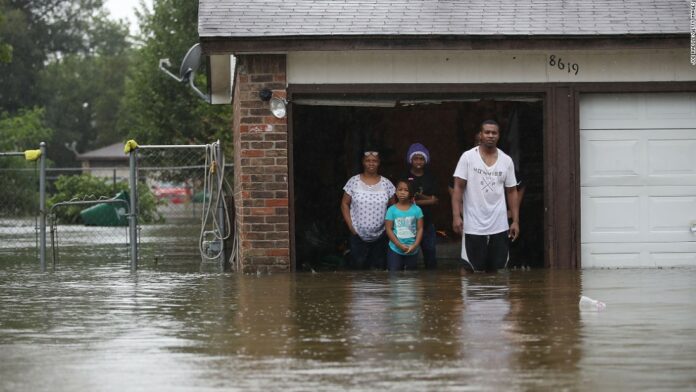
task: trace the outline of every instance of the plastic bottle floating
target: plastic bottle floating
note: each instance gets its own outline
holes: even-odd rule
[[[606,304],[604,303],[585,296],[580,296],[579,306],[581,310],[597,311],[601,311],[606,308]]]

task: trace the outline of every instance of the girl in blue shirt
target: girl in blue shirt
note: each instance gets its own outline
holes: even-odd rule
[[[390,241],[387,257],[387,262],[388,270],[393,271],[407,269],[416,269],[417,257],[423,233],[423,211],[413,202],[414,194],[414,190],[412,184],[406,180],[397,181],[396,188],[397,203],[389,207],[386,213],[385,222],[386,233]]]

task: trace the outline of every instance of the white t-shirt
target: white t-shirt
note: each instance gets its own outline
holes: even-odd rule
[[[360,238],[365,241],[370,242],[378,239],[385,229],[384,222],[389,200],[395,193],[395,186],[387,179],[381,176],[379,182],[373,185],[367,185],[361,180],[360,175],[355,175],[349,179],[343,189],[351,198],[350,213],[353,226]]]
[[[487,235],[496,234],[508,230],[507,211],[505,197],[505,188],[516,186],[516,181],[513,160],[499,148],[497,161],[491,166],[487,166],[481,157],[478,146],[463,153],[454,172],[454,176],[467,181],[463,199],[463,216],[464,234]]]

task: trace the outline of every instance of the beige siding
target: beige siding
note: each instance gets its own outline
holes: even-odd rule
[[[696,81],[696,66],[690,66],[688,47],[683,50],[567,51],[361,51],[339,52],[292,52],[287,55],[288,84],[387,83],[521,83],[544,82],[617,82],[640,81]],[[551,55],[565,63],[562,70],[550,64]],[[569,72],[566,63],[577,64],[578,73]]]

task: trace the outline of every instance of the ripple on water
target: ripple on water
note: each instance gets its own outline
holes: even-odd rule
[[[39,274],[34,262],[0,264],[0,390],[113,390],[136,389],[179,390],[203,389],[364,390],[503,390],[603,390],[615,388],[687,389],[696,385],[693,360],[696,356],[696,303],[693,296],[696,270],[517,271],[492,275],[461,275],[456,271],[394,275],[378,272],[351,272],[258,276],[198,272],[195,263],[182,273],[180,263],[167,270],[165,262],[157,267],[147,266],[133,275],[122,261],[82,260],[61,263],[54,272]],[[580,313],[577,302],[581,293],[608,303],[606,312]]]

